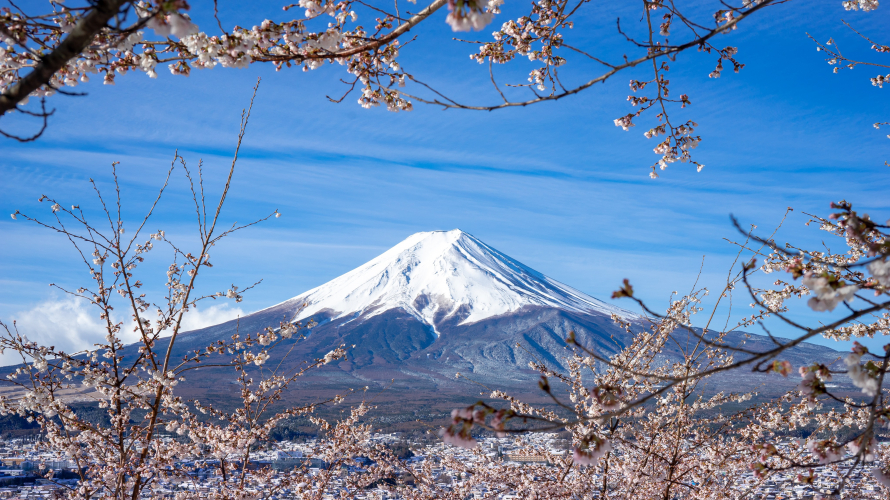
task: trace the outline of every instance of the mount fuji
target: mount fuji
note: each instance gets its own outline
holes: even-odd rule
[[[581,314],[617,314],[629,320],[634,314],[611,306],[549,278],[501,253],[461,230],[416,233],[369,262],[327,283],[273,307],[305,304],[293,320],[300,320],[324,313],[332,321],[347,317],[368,319],[392,310],[400,309],[422,323],[431,327],[438,337],[437,325],[467,325],[518,311],[527,307],[551,308]]]
[[[501,253],[468,233],[457,230],[415,233],[376,258],[320,286],[275,305],[233,321],[183,334],[177,341],[176,352],[201,349],[236,332],[253,333],[286,321],[316,324],[303,332],[305,338],[279,351],[290,352],[286,359],[271,351],[270,365],[298,366],[306,360],[321,358],[332,349],[346,344],[348,359],[323,367],[305,380],[299,398],[322,394],[325,390],[367,386],[384,387],[404,401],[415,401],[435,395],[439,399],[448,395],[478,397],[479,391],[464,380],[455,380],[456,371],[484,386],[528,392],[537,390],[538,373],[529,369],[529,362],[542,362],[561,370],[568,351],[564,340],[572,330],[581,344],[607,356],[630,344],[632,335],[615,325],[612,314],[646,329],[645,320],[637,314],[605,303],[550,278]],[[204,393],[224,398],[232,387],[202,368],[207,375],[188,384]],[[790,359],[828,359],[836,352],[825,347],[805,344],[794,349]],[[731,341],[745,342],[747,348],[767,347],[767,338],[733,332]],[[666,361],[679,355],[668,347],[665,352]],[[755,376],[751,384],[762,383],[762,377]]]

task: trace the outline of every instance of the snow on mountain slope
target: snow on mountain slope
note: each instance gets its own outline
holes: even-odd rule
[[[435,328],[436,323],[460,313],[460,324],[469,324],[491,317],[513,312],[525,306],[543,306],[584,313],[615,314],[627,318],[637,316],[630,312],[607,304],[549,278],[501,253],[461,230],[416,233],[369,262],[329,282],[285,302],[290,304],[303,303],[308,305],[293,319],[298,320],[323,312],[333,313],[333,319],[351,316],[373,316],[395,308],[402,308],[420,321]]]

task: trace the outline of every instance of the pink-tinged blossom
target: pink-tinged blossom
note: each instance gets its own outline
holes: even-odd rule
[[[835,462],[841,459],[843,456],[839,449],[829,440],[812,440],[807,442],[807,448],[816,460],[823,465]]]
[[[176,13],[172,13],[167,15],[155,15],[146,23],[146,27],[153,30],[156,35],[163,37],[171,35],[181,39],[198,32],[198,27],[182,14]]]
[[[868,349],[857,341],[854,341],[851,350],[853,353],[859,356],[863,356],[869,352]]]
[[[327,364],[332,362],[340,358],[341,356],[338,350],[332,350],[325,355],[323,359],[324,364]]]
[[[260,366],[264,364],[266,360],[268,360],[270,356],[266,353],[262,352],[258,354],[255,357],[253,362],[258,366]]]
[[[490,426],[494,429],[498,431],[504,431],[507,414],[506,410],[502,409],[495,413],[492,419],[491,418]],[[500,438],[508,436],[506,432],[496,432],[496,436]]]
[[[618,118],[613,121],[616,126],[621,127],[624,131],[628,131],[630,127],[636,126],[632,122],[633,114],[628,114],[628,115]]]
[[[612,387],[604,386],[602,387],[596,387],[591,390],[591,395],[599,404],[603,410],[607,411],[618,410],[621,406],[620,398],[623,394],[623,390],[619,387]]]
[[[765,472],[767,471],[767,467],[764,463],[760,462],[754,462],[749,465],[749,468],[755,476],[759,479],[765,478]]]
[[[751,450],[756,453],[759,453],[759,462],[766,462],[768,458],[779,453],[775,445],[769,443],[767,444],[758,444],[752,445]]]
[[[455,422],[466,420],[472,420],[473,414],[473,410],[471,406],[467,408],[453,409],[451,413],[452,420]]]
[[[815,383],[816,379],[814,374],[809,373],[803,377],[805,378],[799,384],[797,388],[804,396],[810,396],[814,394],[815,390]]]
[[[810,366],[801,366],[798,371],[803,379],[797,387],[810,409],[816,407],[816,396],[825,393],[825,388],[824,381],[832,379],[829,370],[823,365],[814,365]]]
[[[479,31],[485,28],[491,21],[493,17],[493,13],[489,12],[483,12],[473,9],[469,9],[468,12],[462,12],[454,8],[446,17],[446,23],[451,27],[453,31],[458,32]]]
[[[824,365],[817,364],[809,366],[801,366],[799,369],[799,373],[804,380],[817,380],[824,381],[831,380],[831,373]]]
[[[860,364],[863,353],[855,347],[861,347],[857,342],[852,353],[845,357],[844,361],[847,367],[848,375],[855,386],[861,389],[863,393],[872,397],[876,396],[879,390],[879,385],[874,373],[869,367],[874,365],[870,362],[864,367]]]
[[[869,264],[867,268],[872,275],[881,285],[890,287],[890,259],[885,260],[877,260]]]
[[[770,369],[775,372],[785,376],[789,375],[792,371],[792,366],[790,362],[786,360],[782,361],[775,360],[772,364]]]
[[[875,442],[873,438],[869,439],[867,444],[863,447],[862,442],[865,436],[861,436],[853,441],[852,441],[847,444],[847,449],[852,455],[856,456],[861,454],[863,461],[870,462],[875,459],[874,450],[875,446]]]
[[[854,285],[841,285],[834,288],[828,278],[809,272],[803,277],[803,285],[816,295],[807,302],[808,306],[815,311],[833,311],[840,302],[848,301],[852,301],[859,288]]]
[[[441,436],[444,443],[467,449],[474,449],[479,443],[467,433],[462,431],[458,432],[452,432],[450,428],[441,430]]]
[[[575,448],[573,454],[573,461],[580,465],[594,465],[607,453],[612,450],[611,442],[607,439],[594,437],[594,439],[586,449]]]
[[[890,489],[890,475],[884,472],[881,467],[873,467],[870,472],[880,484],[886,488]]]
[[[333,10],[333,4],[327,4],[323,6],[312,0],[300,0],[298,4],[300,7],[305,9],[305,16],[308,18],[313,18],[325,13]]]
[[[451,410],[452,422],[450,426],[440,430],[440,435],[445,443],[464,448],[471,449],[478,444],[471,434],[474,423],[484,424],[485,412],[479,410],[475,410],[473,406]]]

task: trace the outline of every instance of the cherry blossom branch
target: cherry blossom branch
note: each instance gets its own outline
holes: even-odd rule
[[[110,19],[119,13],[122,7],[129,4],[132,0],[97,0],[81,20],[75,25],[73,29],[52,52],[42,57],[32,71],[12,85],[6,88],[0,96],[0,117],[15,108],[33,92],[50,82],[53,75],[57,72],[70,60],[78,56],[93,40],[96,34],[105,27]]]

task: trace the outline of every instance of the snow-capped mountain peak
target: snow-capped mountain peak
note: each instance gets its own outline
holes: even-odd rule
[[[300,320],[322,312],[332,313],[334,319],[350,316],[373,316],[392,309],[400,308],[434,329],[440,321],[457,318],[462,325],[513,312],[525,306],[552,307],[574,312],[608,314],[615,313],[623,317],[632,317],[632,313],[609,305],[547,277],[490,247],[468,233],[456,229],[448,231],[417,232],[367,263],[327,283],[291,299],[286,302],[307,304],[294,320]]]

